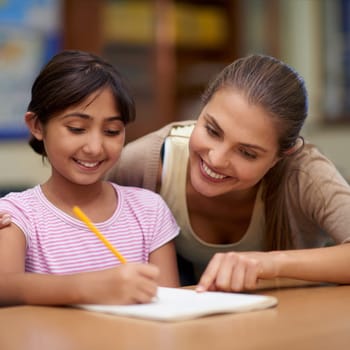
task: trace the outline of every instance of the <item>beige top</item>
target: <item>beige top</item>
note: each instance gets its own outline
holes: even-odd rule
[[[164,198],[174,215],[181,229],[181,234],[175,239],[177,252],[181,252],[182,257],[194,263],[195,270],[195,274],[198,278],[212,256],[217,252],[240,251],[255,250],[259,251],[263,250],[263,240],[265,229],[264,210],[264,206],[261,199],[262,185],[258,190],[251,220],[248,228],[245,234],[240,241],[230,244],[215,244],[207,243],[200,239],[197,234],[193,231],[189,218],[186,199],[186,189],[187,167],[182,165],[187,164],[189,155],[188,147],[189,137],[193,129],[194,125],[189,126],[173,128],[169,136],[166,140],[163,159],[163,169],[160,194]]]
[[[330,242],[341,243],[350,241],[350,186],[336,169],[332,162],[319,152],[315,146],[307,145],[293,160],[287,170],[288,179],[283,190],[286,200],[286,207],[280,210],[286,210],[289,218],[294,241],[296,248],[308,248],[322,246]],[[184,129],[183,141],[179,142],[180,136],[176,137],[176,146],[171,146],[167,152],[164,177],[163,194],[165,200],[174,212],[175,217],[181,226],[181,231],[178,237],[177,252],[181,255],[186,255],[194,265],[198,265],[196,270],[200,270],[210,257],[210,253],[222,249],[235,249],[256,250],[264,238],[262,208],[258,194],[251,223],[246,234],[239,242],[224,247],[207,244],[200,240],[191,229],[188,219],[187,207],[184,198],[184,178],[187,167],[188,154],[186,150],[188,139],[188,129]],[[127,144],[117,165],[109,175],[109,179],[121,185],[137,186],[156,191],[158,173],[161,162],[161,150],[165,140],[172,131],[173,127],[193,125],[196,121],[183,121],[169,124],[158,130]],[[192,244],[186,246],[187,239]],[[180,181],[175,183],[171,186],[171,181]],[[182,148],[182,153],[177,150]]]

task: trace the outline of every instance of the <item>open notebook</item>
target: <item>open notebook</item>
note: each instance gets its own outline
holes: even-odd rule
[[[277,300],[275,297],[252,294],[216,292],[207,292],[199,293],[193,290],[187,289],[159,287],[157,295],[154,301],[148,304],[120,305],[74,305],[77,307],[87,310],[98,312],[162,321],[177,321],[195,318],[212,314],[227,313],[238,313],[268,308],[277,305]]]

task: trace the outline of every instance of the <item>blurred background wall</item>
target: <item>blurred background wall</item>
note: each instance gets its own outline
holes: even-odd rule
[[[2,165],[0,173],[0,193],[32,186],[45,180],[51,169],[29,148],[23,118],[30,96],[30,87],[41,66],[56,52],[62,49],[81,49],[99,54],[117,66],[127,79],[136,99],[137,109],[137,121],[127,129],[127,142],[174,120],[195,119],[200,109],[200,96],[207,82],[228,63],[239,57],[252,53],[263,53],[276,56],[294,67],[305,79],[310,101],[309,116],[303,132],[306,139],[317,144],[324,153],[331,158],[346,178],[350,180],[350,158],[347,154],[350,144],[350,0],[196,0],[190,1],[156,0],[0,0],[0,161]]]

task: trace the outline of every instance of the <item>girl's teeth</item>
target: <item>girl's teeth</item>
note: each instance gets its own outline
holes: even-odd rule
[[[202,165],[203,163],[203,169],[208,176],[215,179],[223,179],[227,176],[222,175],[212,171],[203,161]]]
[[[98,162],[91,163],[78,160],[77,161],[78,163],[86,167],[91,168],[92,168],[98,165]]]

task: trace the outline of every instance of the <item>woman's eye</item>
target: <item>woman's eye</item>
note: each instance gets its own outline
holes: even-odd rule
[[[240,149],[240,153],[245,157],[251,159],[256,159],[257,157],[255,153],[252,153],[244,149]]]
[[[209,125],[206,125],[205,127],[209,135],[218,136],[219,136],[219,133],[213,128]]]

